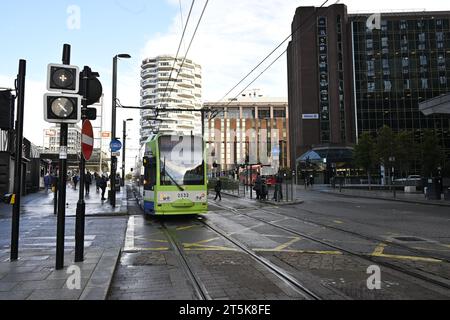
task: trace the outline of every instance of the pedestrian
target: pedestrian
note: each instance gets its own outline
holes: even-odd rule
[[[282,186],[283,180],[281,172],[279,172],[276,177],[275,191],[274,198],[275,201],[279,202],[283,199]]]
[[[100,188],[100,184],[101,178],[97,172],[95,172],[94,175],[94,177],[96,185],[96,192],[99,193]]]
[[[260,196],[261,200],[267,200],[268,192],[268,188],[266,179],[262,179],[261,191],[261,195]]]
[[[106,200],[105,195],[107,184],[108,179],[106,175],[107,174],[103,174],[100,180],[99,186],[102,191],[102,196],[101,200],[104,201]]]
[[[78,181],[78,177],[77,174],[73,174],[75,175],[73,176],[72,181],[74,185],[74,189],[77,190],[77,186],[79,179]]]
[[[44,182],[46,193],[48,193],[49,188],[50,190],[51,184],[51,178],[50,173],[47,173],[44,178]]]
[[[90,172],[86,172],[88,173],[85,176],[85,184],[86,194],[90,194],[90,187],[92,183],[92,176]]]
[[[256,177],[254,190],[256,191],[257,199],[258,200],[262,199],[261,198],[262,184],[262,179],[259,173],[257,173],[257,177]]]
[[[217,201],[217,198],[219,198],[221,202],[222,200],[221,193],[222,187],[222,183],[220,179],[221,178],[219,178],[216,183],[215,188],[216,195],[214,201]]]
[[[56,192],[56,191],[58,187],[58,178],[56,174],[57,173],[53,173],[51,177],[51,181],[52,191],[55,192]]]
[[[312,174],[310,177],[310,184],[313,189],[314,186],[314,177]]]

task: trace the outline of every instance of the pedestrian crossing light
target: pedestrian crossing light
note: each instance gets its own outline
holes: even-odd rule
[[[48,93],[44,95],[44,111],[45,121],[51,123],[62,123],[75,124],[81,121],[81,101],[82,99],[80,95],[66,94]]]
[[[80,72],[78,67],[74,66],[55,64],[48,64],[48,72],[47,87],[48,91],[55,91],[69,93],[79,93],[79,82]]]

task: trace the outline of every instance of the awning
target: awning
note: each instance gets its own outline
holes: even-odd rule
[[[419,108],[422,113],[427,116],[429,115],[436,114],[450,114],[450,94],[446,94],[426,101],[419,104]]]

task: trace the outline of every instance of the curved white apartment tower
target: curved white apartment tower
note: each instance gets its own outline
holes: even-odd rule
[[[199,110],[203,107],[201,101],[202,85],[201,66],[188,59],[183,62],[182,56],[176,60],[173,56],[164,55],[154,58],[150,58],[143,61],[141,75],[141,108],[165,108],[169,109],[174,108],[187,110],[182,112],[176,111],[159,112],[156,117],[154,110],[141,110],[141,144],[145,143],[150,136],[156,132],[182,134],[189,135],[192,133],[195,135],[201,135],[201,112],[192,110]]]

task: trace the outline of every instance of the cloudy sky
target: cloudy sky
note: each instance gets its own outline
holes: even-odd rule
[[[72,63],[81,66],[88,65],[100,73],[105,95],[105,110],[111,110],[111,73],[112,57],[119,53],[129,53],[134,59],[119,61],[119,98],[125,105],[139,105],[140,65],[144,58],[164,54],[175,54],[182,32],[182,22],[186,22],[191,0],[44,0],[38,1],[18,0],[2,2],[2,18],[0,22],[0,35],[9,39],[6,51],[3,44],[0,53],[0,87],[12,87],[17,72],[18,60],[24,58],[28,61],[25,128],[25,136],[37,145],[43,145],[43,129],[50,126],[43,121],[42,97],[45,92],[46,64],[60,62],[63,43],[72,44]],[[290,26],[297,6],[319,6],[325,1],[277,0],[210,0],[188,57],[203,66],[203,101],[218,101],[290,33]],[[378,12],[400,10],[450,10],[448,0],[419,1],[415,0],[387,1],[348,0],[339,2],[347,4],[349,12]],[[268,96],[287,96],[287,80],[286,60],[285,55],[251,87],[260,88]],[[129,147],[138,148],[139,113],[119,110],[118,120],[132,117],[137,120],[131,125]],[[206,0],[196,0],[182,50],[183,54],[188,45]],[[234,96],[242,89],[271,62],[286,49],[287,42],[245,82],[228,97]],[[110,113],[105,116],[105,131],[110,129]],[[135,153],[132,149],[128,157],[134,158]],[[334,4],[336,0],[327,3]]]

